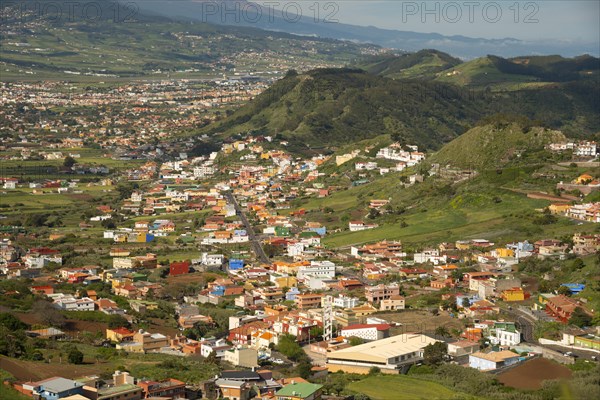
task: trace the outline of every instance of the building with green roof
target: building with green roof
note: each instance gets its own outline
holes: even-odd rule
[[[323,386],[321,385],[304,382],[300,382],[298,383],[294,382],[285,386],[274,394],[277,400],[320,400],[322,397],[322,390]]]

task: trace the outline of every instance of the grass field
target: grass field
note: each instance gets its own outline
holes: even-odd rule
[[[348,389],[368,395],[372,400],[418,400],[422,399],[427,400],[449,400],[455,398],[465,399],[470,398],[474,398],[467,395],[453,391],[443,386],[433,382],[425,381],[401,375],[382,375],[378,376],[373,376],[363,380],[351,383]]]

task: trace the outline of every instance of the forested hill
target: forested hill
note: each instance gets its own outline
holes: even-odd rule
[[[599,90],[598,84],[593,82],[570,82],[518,91],[494,92],[462,88],[458,86],[439,82],[394,80],[370,74],[358,69],[321,69],[299,75],[291,72],[259,96],[228,117],[201,130],[201,134],[219,134],[225,136],[246,132],[277,135],[288,140],[294,149],[324,149],[389,133],[399,140],[416,144],[425,149],[437,149],[469,129],[482,118],[499,113],[522,115],[550,128],[563,130],[568,136],[586,136],[600,131],[600,119],[597,110],[600,106],[597,94]]]

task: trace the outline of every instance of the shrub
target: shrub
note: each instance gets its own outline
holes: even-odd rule
[[[76,348],[72,348],[68,353],[67,355],[69,363],[76,364],[82,364],[83,362],[84,354]]]

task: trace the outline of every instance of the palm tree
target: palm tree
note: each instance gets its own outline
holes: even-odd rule
[[[435,329],[435,334],[436,336],[445,337],[450,336],[450,334],[448,330],[445,326],[440,326]]]

